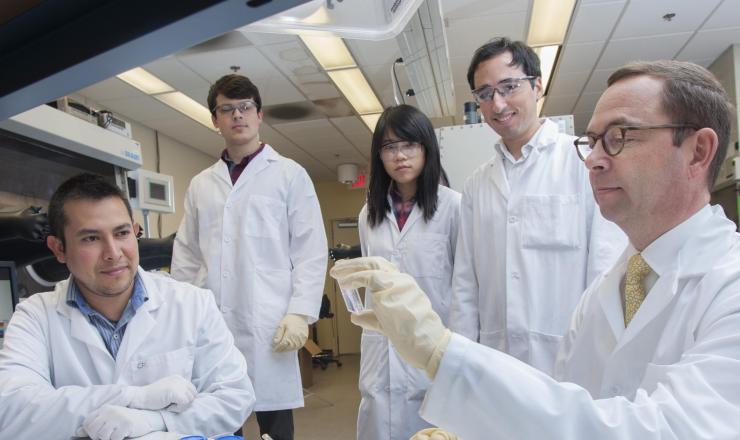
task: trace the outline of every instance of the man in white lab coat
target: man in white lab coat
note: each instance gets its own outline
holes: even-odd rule
[[[308,324],[317,320],[323,291],[328,254],[328,248],[320,208],[313,184],[305,170],[295,162],[280,155],[270,145],[260,142],[259,127],[262,121],[261,100],[258,88],[245,76],[227,75],[218,80],[210,89],[208,103],[213,123],[224,139],[226,148],[216,163],[193,178],[186,194],[183,219],[175,239],[172,266],[172,277],[212,290],[225,320],[235,337],[237,346],[246,357],[257,398],[255,410],[261,434],[267,433],[276,440],[293,439],[292,409],[303,406],[302,386],[296,351],[302,347],[308,335]]]
[[[718,173],[730,139],[732,105],[721,85],[706,69],[691,63],[674,61],[636,62],[617,70],[608,80],[609,86],[599,100],[585,136],[578,140],[578,153],[585,161],[601,212],[625,231],[630,243],[614,266],[602,275],[584,293],[559,352],[553,378],[504,353],[474,343],[446,330],[413,283],[382,262],[362,261],[334,266],[343,287],[381,284],[383,289],[372,289],[375,310],[354,320],[385,332],[401,355],[434,378],[421,410],[421,417],[468,440],[497,438],[588,439],[739,439],[740,433],[740,236],[719,206],[710,207],[710,189]]]
[[[568,320],[585,288],[595,276],[615,261],[626,240],[615,224],[603,220],[596,207],[589,183],[587,171],[572,150],[574,137],[560,132],[555,122],[537,117],[537,102],[543,93],[539,59],[533,50],[523,43],[500,38],[483,45],[475,52],[468,71],[468,81],[485,120],[501,138],[495,145],[493,156],[467,179],[463,192],[461,208],[461,224],[454,269],[454,291],[449,320],[451,329],[475,341],[508,353],[549,374],[552,368],[558,345],[568,326]]]
[[[137,225],[133,223],[130,205],[119,189],[99,176],[83,174],[64,182],[52,197],[49,207],[50,235],[46,242],[59,261],[66,264],[71,274],[68,280],[58,283],[54,291],[36,294],[19,304],[9,324],[0,356],[0,439],[90,437],[94,439],[118,439],[141,436],[156,431],[215,435],[233,431],[250,412],[255,399],[246,364],[217,309],[211,293],[165,276],[144,272],[138,265]]]

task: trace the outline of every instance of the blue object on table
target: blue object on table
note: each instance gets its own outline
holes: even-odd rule
[[[213,440],[243,440],[243,438],[242,436],[230,435],[226,435],[224,436],[217,437]]]
[[[180,440],[209,440],[205,437],[200,435],[193,435],[189,436],[181,437]]]

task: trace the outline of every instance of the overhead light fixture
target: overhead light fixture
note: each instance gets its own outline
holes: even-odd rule
[[[117,75],[118,78],[145,93],[155,98],[187,116],[211,130],[216,131],[212,123],[210,111],[205,107],[183,93],[178,91],[162,80],[140,67],[138,67]]]
[[[355,61],[341,38],[332,36],[300,35],[300,37],[317,60],[325,70],[341,69],[356,66]]]
[[[542,77],[543,96],[547,93],[548,87],[558,54],[560,46],[558,45],[552,45],[550,46],[535,47],[534,50],[537,54],[540,60],[540,64]]]
[[[327,73],[335,84],[348,100],[357,112],[361,115],[382,112],[382,106],[360,69],[355,67],[348,69],[329,71]]]
[[[375,114],[371,114],[361,115],[361,118],[366,125],[370,130],[372,132],[374,132],[376,126],[378,121],[381,114],[382,113],[373,113]]]
[[[118,78],[147,94],[151,95],[160,93],[173,92],[174,88],[139,66],[135,68],[117,75]]]
[[[575,4],[575,0],[535,0],[530,19],[527,42],[529,46],[534,48],[540,59],[542,77],[543,95],[537,104],[537,114],[540,115],[547,95],[549,85],[559,54],[559,50],[565,38],[571,18]]]
[[[556,45],[562,44],[564,40],[575,4],[575,0],[534,0],[527,41],[529,45],[533,47],[537,46]]]
[[[153,97],[159,100],[189,117],[199,123],[212,130],[214,130],[210,112],[202,105],[188,96],[181,92],[173,92],[169,93],[154,95]]]

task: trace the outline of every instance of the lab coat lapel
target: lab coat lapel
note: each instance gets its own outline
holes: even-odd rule
[[[400,232],[399,240],[403,239],[412,228],[414,224],[418,221],[421,216],[421,211],[418,205],[416,203],[413,207],[411,212],[403,228]]]
[[[269,163],[276,159],[278,153],[268,145],[266,144],[262,152],[253,158],[243,171],[234,186],[234,191],[241,189],[242,187],[249,186],[251,181],[253,181],[258,174],[269,166]]]
[[[97,330],[82,313],[77,308],[70,306],[66,303],[67,286],[71,279],[68,280],[57,284],[56,288],[58,301],[57,304],[57,312],[68,320],[70,337],[80,342],[86,346],[90,357],[90,362],[98,373],[100,377],[112,377],[113,358],[106,348],[101,336]]]
[[[615,349],[618,350],[639,336],[640,332],[668,306],[676,295],[678,288],[678,284],[677,273],[674,271],[661,275],[643,301],[630,323],[626,328]]]
[[[132,357],[147,340],[151,340],[150,334],[157,322],[152,315],[160,306],[162,300],[156,289],[149,281],[145,274],[140,270],[141,279],[149,299],[141,305],[134,316],[129,322],[126,327],[123,340],[117,354],[116,361],[117,371],[123,371],[125,365],[129,362]],[[164,335],[156,335],[153,337],[167,337]]]
[[[618,261],[612,269],[605,273],[598,288],[598,298],[603,312],[607,320],[615,340],[619,340],[625,330],[624,325],[624,318],[620,291],[621,275],[624,271],[626,263],[624,254]]]
[[[504,198],[504,199],[508,200],[510,192],[510,188],[505,173],[503,159],[497,149],[488,164],[488,172],[489,176]]]

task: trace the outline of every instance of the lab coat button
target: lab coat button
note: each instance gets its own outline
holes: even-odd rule
[[[513,279],[519,279],[519,273],[517,272],[512,272],[511,275]]]
[[[224,237],[224,241],[225,243],[229,243],[230,241],[230,237],[226,235]]]
[[[223,279],[224,278],[228,278],[229,277],[229,273],[228,271],[224,271],[222,274]]]
[[[617,386],[612,386],[610,389],[612,396],[619,396],[621,391],[619,387]]]
[[[145,362],[141,361],[139,361],[138,365],[137,363],[137,368],[140,369],[144,368],[145,364]]]
[[[515,216],[510,216],[508,220],[510,224],[511,223],[516,223],[518,220],[519,219]]]

